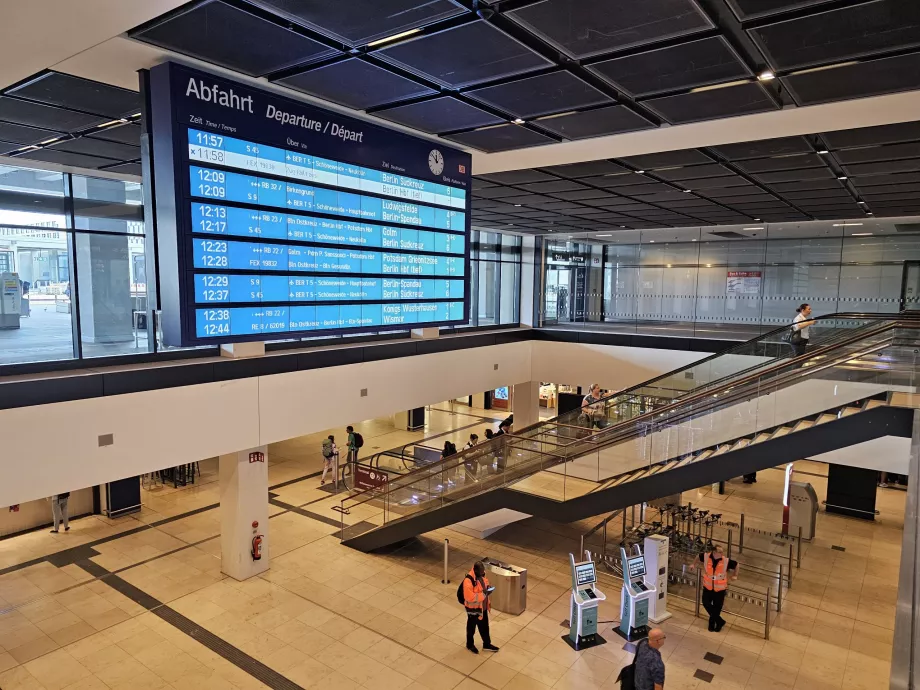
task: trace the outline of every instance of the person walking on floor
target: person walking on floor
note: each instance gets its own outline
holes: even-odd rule
[[[721,616],[727,589],[729,572],[731,575],[731,580],[736,580],[738,576],[738,565],[736,561],[724,557],[722,545],[711,545],[709,554],[700,554],[699,559],[703,565],[701,603],[709,615],[709,623],[708,630],[714,632],[720,632],[726,622]],[[695,570],[695,566],[691,566],[691,571]]]
[[[321,486],[325,484],[327,473],[331,470],[333,473],[333,480],[337,483],[338,449],[333,435],[329,435],[322,443],[322,454],[324,459],[322,476],[321,481]]]
[[[69,520],[68,513],[69,491],[51,497],[53,521],[54,526],[50,533],[59,533],[59,525],[63,521],[64,531],[69,531]]]
[[[663,690],[665,678],[665,667],[660,652],[666,638],[664,631],[659,628],[653,628],[649,633],[647,640],[641,641],[637,644],[635,660],[634,684],[635,690]]]
[[[353,475],[355,473],[358,460],[358,451],[363,445],[363,438],[360,433],[354,431],[354,427],[350,425],[346,427],[347,435],[347,444],[348,452],[346,465],[349,469],[349,473]],[[344,470],[343,475],[344,478]]]
[[[466,648],[475,654],[480,653],[474,643],[474,634],[477,628],[483,643],[483,649],[496,652],[500,649],[493,645],[490,637],[488,613],[491,609],[490,594],[493,589],[485,575],[485,567],[481,561],[477,561],[470,572],[465,576],[462,584],[464,604],[467,616],[466,631]]]

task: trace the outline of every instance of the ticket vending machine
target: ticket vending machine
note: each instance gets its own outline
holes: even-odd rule
[[[787,508],[784,513],[783,533],[793,536],[797,536],[799,527],[802,527],[802,539],[811,540],[815,537],[816,517],[818,510],[818,499],[812,484],[803,482],[789,481],[784,503]]]
[[[630,642],[643,638],[648,635],[649,607],[650,600],[657,597],[657,587],[646,584],[645,579],[647,571],[645,558],[639,545],[634,543],[629,552],[622,546],[620,550],[624,583],[621,594],[621,624],[615,631]]]
[[[572,577],[572,592],[570,612],[570,633],[562,638],[574,649],[580,650],[607,642],[597,633],[598,613],[598,606],[600,602],[606,600],[606,596],[594,586],[597,579],[594,561],[575,562],[574,556],[570,553],[570,562]]]
[[[4,271],[0,276],[0,329],[20,329],[20,324],[22,292],[18,274]]]
[[[668,560],[669,554],[669,538],[662,535],[650,535],[644,539],[644,551],[647,572],[644,579],[645,585],[657,589],[657,594],[649,600],[649,607],[648,620],[657,625],[672,616],[667,610]]]

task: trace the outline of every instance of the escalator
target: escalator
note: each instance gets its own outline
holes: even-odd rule
[[[384,488],[358,492],[340,502],[344,543],[365,552],[505,507],[565,523],[885,436],[910,436],[917,360],[920,354],[920,320],[911,314],[891,315],[837,314],[816,319],[808,352],[796,358],[782,338],[787,326],[601,400],[594,410],[570,412],[392,478]]]

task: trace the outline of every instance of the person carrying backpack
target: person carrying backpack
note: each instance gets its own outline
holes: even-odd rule
[[[362,435],[354,430],[353,426],[350,425],[346,427],[347,435],[348,456],[347,461],[349,469],[349,473],[354,473],[358,459],[358,451],[364,444]]]
[[[475,654],[480,653],[474,643],[474,632],[478,628],[483,643],[483,649],[496,652],[500,649],[492,644],[489,629],[488,613],[491,609],[490,594],[494,588],[489,585],[489,581],[485,576],[485,567],[481,561],[477,561],[470,572],[465,576],[458,589],[458,601],[464,605],[467,614],[466,635],[466,648]]]
[[[663,646],[666,636],[665,632],[659,628],[654,628],[649,633],[648,638],[637,643],[633,662],[628,666],[622,668],[617,680],[621,685],[621,690],[664,690],[665,668],[659,649]]]
[[[323,471],[321,481],[321,486],[325,484],[327,474],[331,469],[333,473],[333,478],[337,480],[336,473],[336,468],[338,456],[338,449],[333,435],[329,435],[322,443],[322,453],[324,461]]]

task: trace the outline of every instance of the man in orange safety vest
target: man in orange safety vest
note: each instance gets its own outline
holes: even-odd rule
[[[703,565],[701,603],[709,615],[708,631],[720,632],[726,622],[721,615],[727,588],[729,573],[731,573],[731,579],[736,581],[738,573],[738,565],[736,561],[724,557],[722,545],[710,545],[710,550],[708,554],[700,554],[699,558]],[[695,569],[691,565],[691,570]]]
[[[494,588],[490,587],[489,582],[485,575],[485,567],[481,561],[477,561],[471,571],[464,577],[463,586],[464,607],[467,615],[466,638],[466,648],[475,654],[479,653],[474,643],[474,633],[478,626],[483,643],[483,649],[497,652],[499,648],[491,644],[488,613],[491,609],[490,599],[489,595]]]

